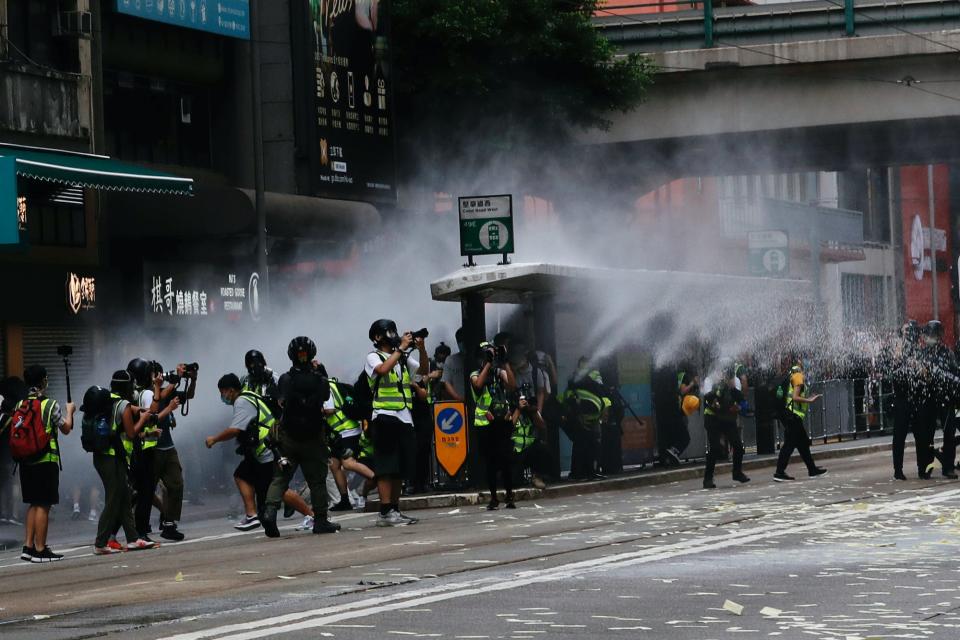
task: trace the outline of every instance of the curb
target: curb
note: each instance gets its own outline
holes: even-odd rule
[[[678,469],[631,473],[601,480],[572,483],[562,482],[542,490],[526,487],[514,490],[515,501],[564,497],[660,485],[703,477],[704,467],[701,461]],[[466,492],[447,494],[403,497],[400,501],[403,511],[412,510],[479,505],[487,500],[487,492]],[[879,443],[813,451],[818,460],[845,458],[891,450],[891,442]],[[744,470],[771,468],[776,465],[777,455],[767,455],[743,462]],[[715,475],[720,476],[733,470],[730,462],[716,465]],[[368,502],[367,511],[377,510],[379,502]]]

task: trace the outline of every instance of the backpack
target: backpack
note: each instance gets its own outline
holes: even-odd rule
[[[117,439],[113,429],[115,419],[114,410],[117,404],[112,397],[109,390],[101,387],[92,387],[84,394],[83,409],[83,418],[81,424],[81,445],[84,451],[92,453],[104,453],[116,444]]]
[[[790,386],[790,373],[777,380],[776,384],[770,390],[771,400],[775,409],[775,415],[779,417],[785,414],[787,410],[787,401],[790,394],[789,390]]]
[[[372,419],[373,407],[373,401],[379,387],[382,377],[376,377],[372,388],[370,384],[370,378],[364,369],[360,373],[350,395],[352,400],[354,416],[347,413],[348,418],[360,421],[369,421]],[[384,357],[378,353],[382,362],[387,361]],[[346,401],[346,394],[344,398]]]
[[[323,414],[323,405],[329,397],[330,392],[328,379],[322,372],[311,370],[291,369],[287,376],[283,391],[283,414],[282,423],[284,430],[295,439],[305,439],[320,436],[326,424]]]
[[[34,398],[27,398],[21,402],[12,415],[10,421],[10,449],[13,460],[18,463],[30,463],[40,459],[49,450],[52,437],[46,430],[42,415],[42,403],[40,399]]]
[[[356,421],[369,419],[369,415],[364,416],[363,407],[359,407],[355,397],[356,389],[356,385],[352,385],[333,379],[330,384],[335,384],[339,395],[342,399],[342,404],[340,409],[348,419]],[[368,383],[366,389],[367,394],[371,395]]]

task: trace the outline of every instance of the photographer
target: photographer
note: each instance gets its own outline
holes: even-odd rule
[[[329,453],[326,442],[326,422],[324,418],[323,406],[330,394],[329,382],[324,367],[314,360],[318,351],[315,344],[309,337],[302,336],[292,339],[287,352],[293,366],[279,380],[280,403],[283,414],[277,430],[277,449],[282,458],[277,462],[288,461],[287,465],[277,464],[269,487],[261,520],[267,537],[279,537],[276,521],[279,506],[297,469],[301,468],[310,490],[314,519],[312,530],[314,534],[334,533],[340,530],[340,525],[328,521],[328,498],[326,480],[329,462]]]
[[[568,382],[568,388],[561,400],[564,406],[564,430],[572,442],[571,468],[569,478],[575,480],[601,479],[605,477],[597,473],[597,464],[599,449],[600,425],[606,418],[612,403],[599,371],[588,366],[589,362],[586,357],[581,357],[578,363],[578,369]]]
[[[148,455],[152,471],[149,477],[143,477],[144,488],[149,483],[149,490],[144,490],[142,503],[139,491],[137,511],[138,527],[144,526],[149,530],[150,503],[155,503],[161,514],[160,529],[162,538],[173,541],[181,541],[186,536],[178,530],[178,523],[181,518],[184,488],[182,465],[172,437],[172,431],[177,425],[174,409],[186,405],[195,395],[199,367],[195,364],[178,364],[176,370],[165,373],[159,361],[146,362],[139,358],[131,361],[128,366],[136,381],[135,404],[160,416],[157,427],[157,438],[145,440],[145,450],[151,451]],[[154,494],[158,482],[163,484],[163,500],[157,499]],[[186,390],[179,390],[180,383],[186,379]],[[175,399],[178,405],[172,410],[166,411]],[[148,377],[149,383],[143,381]]]
[[[374,477],[373,471],[365,465],[357,461],[356,458],[361,448],[360,442],[363,432],[361,423],[348,415],[347,402],[341,389],[341,383],[335,378],[330,378],[330,396],[323,408],[327,423],[330,446],[330,470],[334,477],[340,496],[339,502],[329,509],[332,511],[351,511],[353,507],[349,498],[346,472],[351,471],[371,481]]]
[[[373,411],[369,431],[373,446],[378,489],[381,502],[377,526],[384,527],[414,524],[418,520],[404,515],[399,511],[399,504],[402,480],[407,474],[408,466],[415,455],[415,433],[412,413],[414,393],[425,401],[425,391],[412,383],[411,368],[419,375],[424,375],[428,358],[423,332],[398,334],[396,325],[392,320],[380,319],[371,325],[367,335],[376,349],[367,355],[364,369],[371,389]],[[415,345],[418,355],[407,352]]]
[[[242,382],[234,373],[223,375],[217,383],[221,401],[225,404],[233,407],[233,417],[229,426],[218,434],[204,439],[208,449],[221,442],[237,440],[239,444],[236,452],[243,457],[233,476],[244,504],[245,515],[234,527],[245,532],[261,526],[260,517],[264,509],[268,489],[273,478],[275,462],[279,461],[270,435],[276,424],[276,418],[264,398],[250,391],[242,390]],[[298,494],[288,489],[283,496],[283,501],[308,518],[313,519],[313,512]]]
[[[745,483],[751,481],[742,471],[744,448],[737,421],[741,410],[742,393],[736,388],[736,378],[732,365],[723,370],[719,379],[715,384],[708,379],[705,386],[708,390],[704,398],[704,424],[708,441],[703,486],[706,490],[716,488],[713,478],[716,461],[726,458],[726,451],[728,447],[732,450],[732,477],[736,482]]]
[[[479,440],[480,453],[485,459],[487,482],[490,498],[487,509],[496,510],[500,504],[497,495],[497,472],[502,474],[505,491],[506,509],[516,508],[513,502],[511,461],[513,446],[512,435],[514,426],[510,419],[509,395],[517,389],[513,369],[508,361],[506,347],[496,347],[488,342],[482,342],[478,348],[478,360],[483,363],[481,369],[470,374],[471,389],[475,405],[474,424]]]
[[[242,390],[252,392],[262,397],[271,407],[275,413],[279,403],[279,390],[275,373],[268,367],[263,353],[257,350],[250,350],[245,354],[244,362],[247,373],[240,381]]]
[[[461,326],[455,333],[455,340],[459,351],[445,358],[442,375],[440,383],[443,389],[444,399],[459,402],[465,402],[464,376],[466,343],[464,330]]]
[[[121,550],[108,546],[111,536],[122,527],[127,541],[127,550],[153,549],[157,543],[139,536],[131,507],[131,498],[128,480],[128,470],[134,450],[134,445],[147,425],[155,420],[154,415],[131,404],[134,391],[134,379],[128,370],[114,372],[110,387],[113,404],[111,420],[111,434],[115,443],[119,434],[119,447],[114,444],[104,451],[93,454],[94,465],[104,485],[105,504],[99,519],[94,551],[98,555],[108,555]]]
[[[443,363],[450,355],[450,348],[442,342],[435,350],[434,359],[427,360],[427,373],[423,375],[417,374],[413,375],[413,388],[415,392],[413,400],[412,415],[414,423],[415,445],[415,457],[410,461],[403,495],[413,495],[428,492],[431,484],[431,463],[434,426],[434,403],[438,400],[443,372]]]
[[[535,488],[543,490],[546,486],[543,477],[549,473],[550,467],[549,453],[543,443],[546,433],[546,425],[539,410],[531,401],[532,397],[532,388],[527,385],[522,385],[519,392],[517,407],[511,416],[511,421],[514,426],[513,435],[514,459],[521,476],[524,469],[529,467],[532,472],[532,483]]]

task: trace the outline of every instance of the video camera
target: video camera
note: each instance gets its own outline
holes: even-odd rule
[[[502,345],[496,346],[491,345],[483,349],[483,354],[485,361],[489,363],[500,362],[504,362],[507,356],[506,347]]]

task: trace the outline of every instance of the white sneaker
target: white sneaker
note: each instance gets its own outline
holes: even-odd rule
[[[301,530],[312,530],[315,520],[313,516],[306,516],[303,521],[301,525],[298,529]]]
[[[243,531],[247,531],[255,529],[261,526],[261,524],[257,515],[249,516],[246,515],[234,525],[234,528]]]
[[[388,514],[384,515],[383,514],[379,515],[376,522],[376,526],[381,527],[405,526],[411,523],[402,517],[396,510],[391,510]]]
[[[358,495],[354,501],[354,505],[355,509],[360,510],[364,510],[366,506],[366,498],[362,496]]]
[[[409,524],[415,524],[419,522],[418,518],[411,517],[404,514],[398,511],[396,511],[400,518],[404,520]]]
[[[87,520],[93,522],[98,522],[98,513],[96,509],[91,509],[89,512]]]

